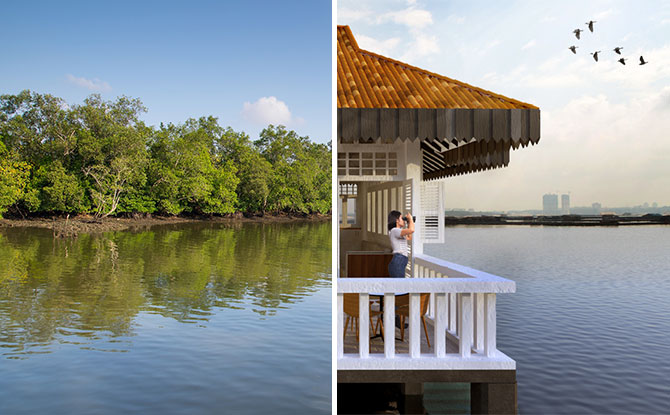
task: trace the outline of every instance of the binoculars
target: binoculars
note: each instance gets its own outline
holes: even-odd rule
[[[415,224],[416,222],[416,216],[412,216],[412,219]],[[407,218],[404,216],[403,215],[402,220],[405,222],[407,222]]]

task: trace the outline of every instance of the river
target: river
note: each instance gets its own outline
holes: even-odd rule
[[[331,223],[235,224],[191,223],[161,226],[139,232],[124,231],[55,240],[49,230],[28,228],[0,228],[0,414],[119,414],[301,413],[330,414],[331,406]]]
[[[670,413],[670,265],[669,260],[670,226],[612,227],[563,227],[457,226],[446,228],[445,244],[426,245],[424,253],[515,280],[518,292],[498,295],[498,348],[517,361],[519,413],[602,414],[645,414]],[[426,401],[437,398],[427,393]]]

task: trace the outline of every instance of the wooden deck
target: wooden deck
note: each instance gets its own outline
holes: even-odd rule
[[[518,412],[517,403],[516,362],[496,347],[496,295],[516,291],[514,281],[424,255],[414,255],[415,278],[338,278],[337,318],[338,322],[337,379],[338,385],[353,384],[374,387],[379,384],[400,384],[403,398],[399,401],[407,413],[425,413],[425,408],[413,408],[414,403],[423,401],[424,385],[428,383],[453,383],[470,384],[470,413],[514,414]],[[410,301],[409,314],[419,327],[412,327],[413,341],[410,342],[409,328],[405,329],[405,341],[400,341],[400,330],[389,321],[387,336],[395,339],[392,347],[388,347],[380,333],[375,331],[380,315],[380,295],[374,293],[409,293]],[[363,326],[371,326],[359,343],[352,325],[343,326],[347,316],[362,314],[367,318],[369,308],[372,321],[364,321]],[[426,317],[427,331],[421,323],[420,315],[427,312],[436,319],[434,323],[445,337],[436,342],[433,320]],[[388,294],[387,320],[394,320],[392,305],[398,305],[398,295]],[[425,293],[434,294],[434,306],[422,307],[421,296]],[[358,302],[352,303],[351,294],[365,294]],[[346,386],[356,391],[358,386]],[[467,406],[467,401],[463,399],[462,406]],[[427,335],[432,347],[428,347]]]
[[[516,370],[338,370],[338,385],[357,383],[356,389],[366,390],[372,387],[385,392],[379,395],[383,398],[388,395],[387,385],[391,383],[404,385],[403,397],[396,400],[395,404],[400,406],[401,411],[387,411],[377,413],[424,413],[428,410],[446,413],[518,414],[517,397]],[[369,343],[371,354],[384,354],[384,343],[382,335],[373,336],[373,331],[378,319],[373,317]],[[400,329],[394,327],[396,338],[395,343],[396,355],[409,355],[409,328],[405,328],[405,341],[400,341]],[[355,332],[350,326],[347,330],[344,345],[344,354],[358,354],[358,343]],[[459,343],[446,333],[446,353],[459,354]],[[423,328],[421,326],[421,354],[434,354],[433,348],[428,346]],[[426,319],[431,345],[434,345],[434,329],[431,319]],[[338,402],[338,408],[342,407],[345,413],[356,413],[359,411],[347,412],[348,402]],[[386,403],[377,409],[383,410],[390,406]]]

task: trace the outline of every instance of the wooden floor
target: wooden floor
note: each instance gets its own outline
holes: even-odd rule
[[[355,332],[352,328],[351,322],[345,335],[344,348],[344,353],[358,353],[358,343]],[[395,354],[409,354],[409,328],[405,328],[405,334],[404,341],[400,340],[401,334],[399,328],[394,328],[396,333]],[[370,329],[370,353],[384,353],[384,342],[378,329],[377,337],[371,338],[376,335],[373,333],[374,327]],[[433,347],[429,347],[426,341],[426,336],[422,324],[420,328],[421,346],[421,354],[427,354],[434,353]],[[458,343],[450,340],[447,335],[447,353],[459,353],[459,347]],[[430,319],[426,319],[431,346],[434,346],[434,328]],[[373,325],[376,326],[377,322],[377,318],[373,317]]]

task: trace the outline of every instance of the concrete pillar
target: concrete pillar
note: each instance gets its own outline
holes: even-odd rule
[[[399,410],[404,414],[425,414],[425,409],[423,406],[423,383],[405,383],[401,385],[402,400],[399,403]]]
[[[514,383],[471,383],[471,414],[518,414],[517,395],[517,385],[515,381]]]
[[[420,185],[422,178],[422,153],[420,147],[420,139],[413,142],[406,140],[405,145],[406,179],[412,179],[412,214],[417,216],[417,221],[421,222],[420,216],[422,215],[420,203]],[[413,236],[412,249],[412,255],[423,254],[423,238],[420,232],[420,224],[415,224],[417,231]]]

